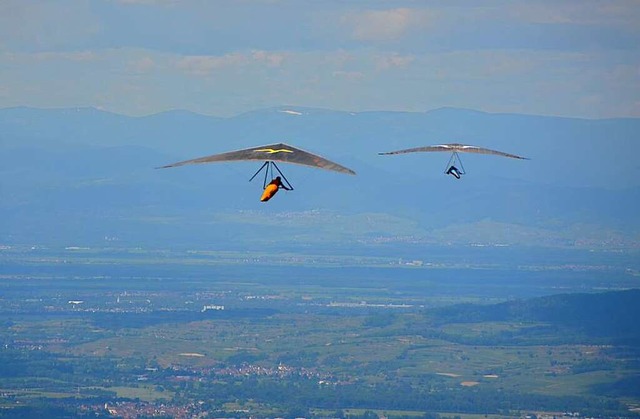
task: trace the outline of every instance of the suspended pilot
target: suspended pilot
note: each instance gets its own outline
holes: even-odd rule
[[[280,188],[287,190],[292,190],[292,189],[283,184],[280,176],[278,176],[270,182],[265,188],[261,198],[261,202],[266,202],[274,196]]]
[[[457,179],[459,179],[461,178],[461,174],[458,168],[457,168],[453,165],[447,170],[446,174],[448,174],[453,176]]]

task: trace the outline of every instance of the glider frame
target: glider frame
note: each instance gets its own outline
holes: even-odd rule
[[[289,190],[293,190],[294,188],[279,168],[274,161],[266,160],[258,170],[249,180],[250,183],[261,171],[265,171],[263,183],[263,190],[267,185],[271,181],[267,179],[273,179],[274,168],[281,177],[284,186],[287,186]]]
[[[444,172],[446,174],[451,166],[454,165],[458,170],[461,175],[467,174],[466,173],[460,157],[457,151],[454,151],[451,156],[448,162]]]

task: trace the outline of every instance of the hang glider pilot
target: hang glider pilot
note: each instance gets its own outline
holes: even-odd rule
[[[461,178],[461,174],[458,168],[453,165],[447,170],[446,174],[452,175],[453,176],[457,179],[459,179]]]
[[[496,155],[516,159],[528,160],[528,158],[495,150],[476,146],[457,143],[452,143],[448,144],[442,144],[399,150],[389,152],[377,153],[383,155],[419,152],[453,152],[446,167],[448,167],[445,174],[454,176],[456,179],[460,179],[462,175],[466,174],[458,153],[470,153]],[[461,168],[456,167],[453,163],[457,163]]]
[[[265,188],[261,200],[262,202],[266,202],[274,196],[280,188],[290,191],[292,189],[283,184],[280,176],[275,177]]]

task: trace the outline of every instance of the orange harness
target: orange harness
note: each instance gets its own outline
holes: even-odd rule
[[[278,185],[272,184],[268,184],[270,185],[267,185],[261,197],[261,202],[265,202],[272,198],[277,192],[279,188]]]

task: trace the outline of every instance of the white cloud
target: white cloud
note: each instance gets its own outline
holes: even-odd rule
[[[398,8],[387,10],[370,10],[359,12],[353,12],[348,14],[342,18],[342,22],[351,28],[351,35],[355,40],[364,41],[379,41],[396,40],[402,37],[412,28],[427,25],[430,21],[432,14],[425,10],[404,8]]]
[[[384,55],[377,58],[377,66],[379,69],[402,68],[408,67],[410,65],[414,62],[416,57],[412,55],[403,55],[395,53]]]
[[[252,59],[257,62],[261,62],[271,67],[280,67],[285,59],[285,54],[281,53],[273,53],[265,51],[254,51],[250,54]]]
[[[217,69],[229,66],[237,66],[246,62],[247,58],[244,54],[238,53],[234,53],[221,56],[188,56],[181,58],[177,61],[177,68],[184,71],[189,74],[197,76],[205,76],[211,74],[216,69]]]
[[[147,74],[153,71],[156,67],[156,63],[152,57],[145,56],[140,58],[130,61],[128,68],[130,69],[130,72],[140,74]]]
[[[355,61],[357,57],[355,53],[348,52],[344,50],[338,50],[336,51],[331,51],[331,53],[324,54],[324,63],[327,65],[333,66],[337,68],[343,68],[349,65]]]
[[[127,5],[137,4],[144,5],[168,5],[177,4],[181,1],[179,0],[114,0],[115,2]]]
[[[98,54],[92,51],[78,51],[76,52],[48,52],[26,53],[7,53],[6,56],[11,61],[37,62],[58,61],[81,62],[96,61],[100,59]]]
[[[502,11],[496,10],[495,16],[508,19],[533,23],[552,24],[608,25],[621,26],[631,28],[640,29],[640,3],[636,0],[576,0],[556,2],[539,1],[511,2]]]
[[[102,29],[98,19],[91,10],[91,6],[87,0],[62,0],[54,2],[27,0],[2,0],[0,4],[0,39],[4,39],[4,48],[10,48],[14,50],[25,48],[32,50],[50,50],[87,40],[99,33]]]
[[[365,77],[364,73],[357,71],[348,71],[339,70],[332,72],[333,77],[349,80],[355,81],[364,79]]]
[[[285,53],[275,53],[263,51],[253,51],[249,53],[239,53],[239,52],[227,54],[220,56],[188,56],[178,59],[176,66],[181,70],[189,74],[196,76],[208,76],[216,70],[231,67],[238,68],[249,65],[261,64],[270,67],[277,67],[281,66],[285,59]]]

